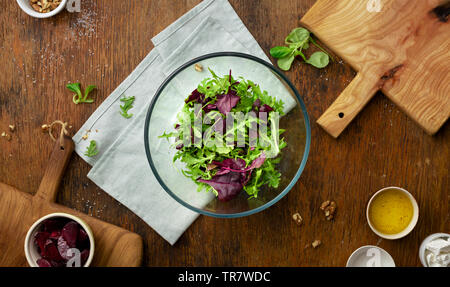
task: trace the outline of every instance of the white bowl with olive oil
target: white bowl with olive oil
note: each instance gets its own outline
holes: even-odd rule
[[[414,228],[418,221],[419,211],[418,205],[414,197],[409,192],[402,188],[396,187],[387,187],[380,190],[374,194],[367,205],[366,214],[367,220],[370,227],[374,233],[383,238],[392,240],[401,238],[409,234]]]

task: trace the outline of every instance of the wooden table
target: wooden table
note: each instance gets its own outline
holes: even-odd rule
[[[369,244],[378,245],[390,253],[398,266],[419,266],[418,249],[421,242],[427,235],[436,232],[449,232],[449,153],[450,131],[448,123],[433,137],[428,135],[381,94],[377,95],[337,140],[325,133],[315,122],[354,76],[354,72],[343,62],[338,60],[325,69],[319,70],[297,62],[287,75],[294,83],[305,101],[312,123],[312,145],[307,165],[298,183],[279,203],[265,211],[249,217],[226,220],[200,216],[175,245],[171,246],[135,215],[96,186],[86,176],[91,167],[74,154],[66,173],[57,201],[68,206],[136,232],[144,237],[145,247],[144,264],[150,266],[344,266],[350,253],[360,246]],[[7,131],[9,123],[17,126],[10,142],[0,137],[0,180],[21,190],[31,192],[37,190],[53,144],[48,136],[41,133],[41,125],[59,119],[69,121],[75,133],[101,103],[126,77],[152,48],[151,38],[199,2],[198,0],[171,1],[164,0],[130,1],[105,1],[83,0],[81,13],[64,12],[47,20],[34,19],[22,12],[15,1],[5,1],[0,14],[0,59],[1,65],[0,92],[0,132]],[[251,0],[229,0],[266,53],[275,45],[282,44],[289,31],[298,26],[299,20],[313,4],[315,0]],[[413,232],[404,239],[394,241],[382,240],[371,231],[365,220],[365,208],[370,195],[385,186],[399,186],[407,189],[416,197],[420,208],[419,222]],[[64,88],[66,83],[75,81],[98,85],[95,103],[90,105],[73,105],[71,93]],[[338,209],[334,222],[327,222],[318,206],[326,199],[336,200]],[[304,219],[303,226],[298,227],[291,217],[298,211]],[[316,238],[323,242],[317,249],[307,248]]]

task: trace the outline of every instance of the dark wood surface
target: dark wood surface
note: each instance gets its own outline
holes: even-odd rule
[[[390,253],[398,266],[419,266],[418,249],[421,242],[427,235],[436,232],[449,232],[449,147],[450,131],[447,123],[435,136],[429,136],[383,95],[379,93],[336,141],[314,123],[355,75],[350,67],[338,59],[324,70],[318,70],[297,62],[287,74],[302,95],[311,118],[312,128],[312,145],[307,165],[299,181],[286,197],[267,210],[249,217],[225,220],[200,216],[173,247],[135,215],[101,190],[86,177],[90,167],[76,155],[72,156],[57,198],[57,202],[138,233],[144,238],[144,265],[153,266],[344,266],[349,255],[358,247],[369,244],[378,245]],[[0,132],[7,131],[9,123],[17,126],[10,142],[0,137],[0,181],[30,193],[37,190],[53,145],[49,137],[42,134],[40,126],[58,119],[69,121],[75,133],[108,95],[119,85],[152,48],[151,38],[199,2],[158,0],[136,1],[105,1],[83,0],[81,14],[64,12],[50,19],[42,20],[31,18],[21,11],[15,1],[6,1],[0,11]],[[282,44],[285,36],[299,24],[299,20],[313,4],[314,0],[253,1],[230,0],[232,5],[266,53],[275,45]],[[366,203],[374,192],[385,186],[398,186],[408,189],[416,198],[420,208],[419,222],[411,234],[402,239],[394,241],[382,240],[371,231],[365,220]],[[75,81],[97,85],[96,100],[93,105],[74,105],[64,84]],[[336,200],[338,208],[335,221],[327,222],[318,206],[326,199]],[[304,224],[299,228],[291,218],[298,211],[304,219]],[[304,247],[319,238],[323,244],[316,249]]]
[[[127,230],[110,224],[88,215],[54,203],[56,198],[64,171],[70,160],[74,149],[74,144],[71,137],[65,136],[55,143],[43,178],[36,193],[32,197],[30,194],[19,191],[13,187],[0,183],[0,249],[2,253],[0,260],[0,266],[16,267],[29,266],[26,259],[23,244],[30,226],[43,216],[57,212],[68,213],[78,217],[85,222],[92,230],[94,238],[94,256],[89,266],[138,266],[142,263],[143,251],[143,241],[140,236]]]

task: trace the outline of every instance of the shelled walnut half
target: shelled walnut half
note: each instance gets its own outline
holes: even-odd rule
[[[321,204],[320,208],[324,213],[325,216],[327,220],[332,220],[334,217],[336,210],[337,207],[336,202],[328,200]]]
[[[298,212],[292,215],[294,216],[292,216],[293,220],[298,224],[296,225],[302,225],[303,221],[303,219],[299,213]]]

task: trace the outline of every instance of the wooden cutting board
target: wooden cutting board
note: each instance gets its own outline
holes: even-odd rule
[[[430,134],[436,133],[449,117],[450,111],[450,24],[448,20],[450,1],[432,0],[318,0],[301,20],[302,24],[311,31],[325,44],[357,71],[357,76],[317,121],[330,135],[337,137],[370,100],[379,89],[402,110]]]
[[[81,218],[90,226],[94,234],[95,244],[95,251],[92,266],[140,266],[142,261],[143,244],[140,236],[134,233],[55,203],[56,196],[62,176],[74,149],[74,144],[71,138],[64,137],[62,148],[58,140],[56,143],[42,181],[37,192],[34,196],[20,191],[0,182],[0,266],[28,266],[24,252],[24,242],[27,231],[36,220],[45,215],[56,212],[62,212],[71,214]]]

